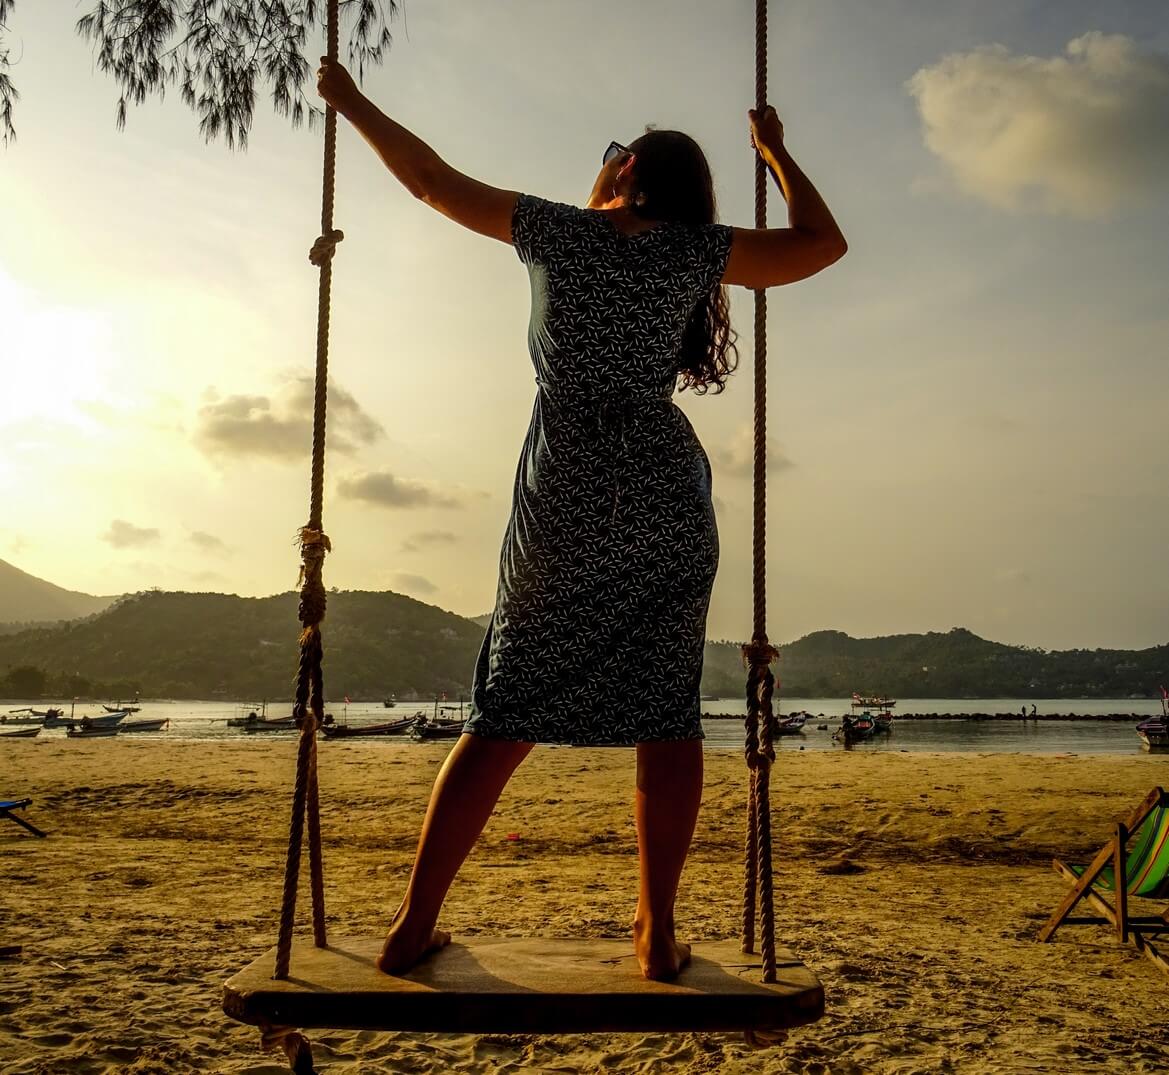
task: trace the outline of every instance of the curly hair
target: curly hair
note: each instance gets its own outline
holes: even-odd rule
[[[705,154],[694,139],[680,131],[648,129],[627,147],[634,155],[630,209],[641,218],[700,226],[717,222],[717,212],[712,176]],[[711,389],[720,393],[738,361],[737,334],[731,326],[726,288],[719,284],[697,303],[684,332],[679,357],[680,388],[704,394]]]

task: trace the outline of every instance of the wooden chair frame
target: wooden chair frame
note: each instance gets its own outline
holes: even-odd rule
[[[1131,939],[1135,947],[1163,972],[1169,975],[1169,958],[1149,941],[1149,936],[1169,931],[1169,904],[1159,916],[1134,917],[1129,912],[1127,883],[1128,841],[1157,807],[1169,805],[1169,796],[1161,787],[1155,787],[1125,820],[1116,824],[1111,838],[1079,875],[1060,859],[1053,859],[1053,869],[1073,886],[1039,932],[1039,942],[1049,942],[1062,924],[1107,924],[1112,926],[1119,941],[1125,944]],[[1115,903],[1111,903],[1094,886],[1102,871],[1110,865],[1113,869]],[[1081,900],[1087,901],[1099,914],[1094,916],[1071,916],[1071,912]]]
[[[47,834],[23,818],[17,816],[13,811],[24,808],[31,804],[32,799],[22,799],[24,800],[5,801],[4,805],[0,807],[0,819],[8,819],[25,829],[37,837],[44,838]]]

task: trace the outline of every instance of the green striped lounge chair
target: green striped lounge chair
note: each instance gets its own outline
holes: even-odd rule
[[[1164,972],[1169,974],[1169,958],[1150,942],[1150,937],[1169,931],[1169,904],[1157,915],[1140,917],[1130,914],[1129,899],[1169,900],[1169,796],[1161,787],[1153,789],[1125,821],[1117,823],[1112,837],[1088,865],[1068,865],[1055,858],[1052,868],[1073,886],[1039,933],[1040,942],[1050,941],[1059,927],[1065,924],[1111,924],[1122,944],[1132,939],[1136,947]],[[1087,902],[1099,913],[1095,916],[1071,917],[1071,912],[1081,900]]]

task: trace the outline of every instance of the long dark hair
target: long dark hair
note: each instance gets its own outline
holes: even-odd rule
[[[716,223],[717,213],[712,176],[704,153],[696,141],[682,132],[647,128],[646,132],[627,147],[635,156],[632,177],[631,211],[642,218],[698,226]],[[731,328],[726,289],[719,284],[704,298],[700,298],[684,332],[679,358],[680,386],[702,394],[713,388],[716,393],[723,391],[726,378],[737,366],[736,332]]]

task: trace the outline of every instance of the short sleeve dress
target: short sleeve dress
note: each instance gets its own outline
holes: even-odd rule
[[[528,340],[537,386],[531,421],[519,458],[511,513],[503,540],[496,603],[477,659],[468,732],[487,737],[530,742],[611,745],[701,738],[700,689],[707,611],[718,560],[718,538],[711,500],[711,467],[689,421],[671,399],[677,384],[682,336],[695,307],[719,285],[733,238],[729,226],[664,223],[633,235],[623,235],[604,214],[520,194],[512,221],[514,247],[531,276],[531,315]]]

